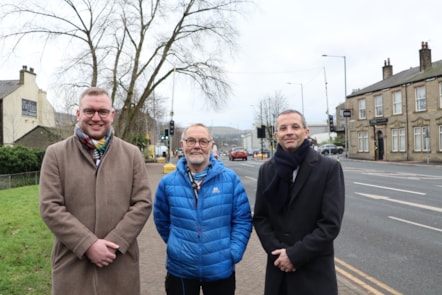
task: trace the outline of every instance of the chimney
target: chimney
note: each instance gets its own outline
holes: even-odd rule
[[[36,76],[36,75],[33,68],[31,67],[29,71],[28,68],[26,65],[23,65],[21,70],[20,71],[20,79],[19,84],[21,84],[21,85],[25,84],[25,73],[28,73],[34,75],[32,76]]]
[[[422,42],[422,47],[419,51],[420,65],[420,71],[424,71],[430,68],[431,68],[432,64],[431,57],[431,49],[428,48],[428,43],[426,42]]]
[[[393,68],[391,64],[390,66],[390,59],[388,58],[385,62],[384,60],[384,65],[382,69],[383,71],[383,80],[384,80],[392,76],[393,74]]]
[[[28,66],[24,65],[22,66],[22,70],[20,70],[20,79],[19,84],[23,85],[24,83],[24,77],[26,70],[27,72],[27,67]]]

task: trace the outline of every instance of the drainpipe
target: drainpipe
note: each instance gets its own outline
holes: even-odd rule
[[[409,160],[410,146],[409,126],[408,109],[408,87],[409,83],[403,85],[405,89],[405,107],[406,125],[406,144],[407,148],[406,153],[406,158],[407,162]]]

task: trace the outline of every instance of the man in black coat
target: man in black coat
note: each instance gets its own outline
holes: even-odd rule
[[[305,118],[299,111],[288,110],[279,114],[276,120],[276,129],[275,136],[279,143],[274,156],[260,167],[259,171],[253,220],[253,224],[263,247],[268,255],[265,282],[265,295],[322,294],[337,294],[337,282],[334,261],[334,248],[333,243],[339,232],[344,212],[345,192],[343,172],[340,163],[334,159],[322,156],[311,147],[308,139],[309,133]]]

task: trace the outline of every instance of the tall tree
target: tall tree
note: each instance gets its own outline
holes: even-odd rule
[[[236,16],[252,0],[181,0],[177,1],[161,0],[58,0],[41,1],[33,0],[18,2],[14,0],[4,0],[0,8],[2,17],[0,23],[4,29],[0,34],[0,38],[12,38],[15,42],[11,48],[11,54],[28,37],[35,35],[41,38],[36,44],[43,51],[50,46],[57,46],[66,52],[66,59],[58,77],[61,85],[69,87],[102,86],[109,88],[115,106],[120,109],[116,129],[117,134],[126,139],[137,116],[153,97],[154,91],[174,73],[185,76],[195,83],[206,98],[208,105],[215,109],[223,104],[230,93],[229,85],[221,65],[226,52],[231,54],[235,46],[236,31],[233,25]]]
[[[261,123],[266,126],[265,129],[266,139],[271,147],[275,144],[275,139],[273,135],[275,126],[274,126],[277,115],[288,108],[288,104],[287,99],[280,91],[276,91],[273,95],[263,98],[260,102],[260,107],[259,114],[257,114],[258,121],[261,122],[257,125],[261,125]]]

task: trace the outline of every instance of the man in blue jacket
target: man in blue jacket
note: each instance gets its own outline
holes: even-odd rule
[[[167,273],[165,286],[168,295],[199,295],[201,287],[204,295],[233,295],[235,291],[235,266],[242,258],[249,240],[252,228],[250,207],[245,190],[238,176],[230,169],[226,168],[222,162],[215,159],[211,153],[213,146],[213,140],[207,127],[202,124],[193,124],[184,130],[180,144],[186,156],[178,161],[176,170],[168,174],[161,179],[157,188],[154,205],[154,220],[158,231],[162,238],[167,244]]]

